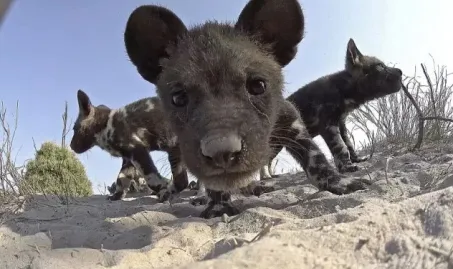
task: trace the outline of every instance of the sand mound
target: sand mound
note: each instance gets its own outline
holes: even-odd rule
[[[304,174],[284,175],[266,183],[275,187],[276,191],[257,197],[235,196],[235,202],[243,212],[236,217],[205,220],[198,217],[204,206],[191,206],[188,202],[194,192],[186,191],[170,203],[158,204],[154,197],[130,198],[122,202],[109,202],[102,196],[94,196],[77,200],[68,205],[63,205],[55,198],[36,197],[25,204],[23,212],[15,216],[0,227],[0,268],[78,268],[264,268],[453,268],[453,166],[453,147],[427,149],[416,154],[410,153],[400,154],[391,158],[377,155],[369,162],[361,164],[362,169],[353,176],[365,176],[375,182],[369,190],[342,196],[338,196],[325,192],[319,192],[307,182]]]

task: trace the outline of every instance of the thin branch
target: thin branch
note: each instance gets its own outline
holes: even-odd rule
[[[437,120],[449,122],[453,122],[453,119],[446,118],[444,117],[435,116],[432,116],[428,117],[422,117],[422,120]]]
[[[68,104],[66,100],[65,104],[65,108],[64,111],[62,115],[63,126],[61,140],[61,147],[63,147],[63,149],[66,145],[66,137],[70,130],[69,131],[68,124]]]
[[[430,99],[432,103],[432,105],[434,117],[437,117],[438,115],[436,105],[436,101],[434,95],[435,89],[434,91],[433,84],[429,75],[424,64],[421,64],[422,70],[424,74],[426,80],[428,84],[430,96]],[[436,122],[436,131],[439,136],[440,134],[440,127],[438,122]],[[436,82],[438,81],[438,76],[436,72],[435,73],[436,78]],[[438,88],[438,83],[436,83],[436,88],[437,86]]]
[[[414,107],[416,110],[419,120],[419,127],[417,141],[413,148],[413,149],[417,149],[420,148],[421,145],[423,140],[424,126],[423,113],[419,106],[413,97],[409,92],[408,89],[409,81],[407,84],[407,86],[403,84],[402,83],[402,88],[405,94],[411,102]]]
[[[0,132],[1,132],[0,136],[2,140],[0,147],[0,192],[1,196],[8,196],[12,194],[17,195],[18,191],[17,187],[23,177],[19,171],[23,168],[16,165],[17,154],[13,154],[15,137],[18,125],[18,111],[19,105],[16,101],[16,109],[14,114],[13,112],[14,123],[12,127],[8,122],[7,110],[3,102],[1,102],[0,111],[0,123],[1,127]]]

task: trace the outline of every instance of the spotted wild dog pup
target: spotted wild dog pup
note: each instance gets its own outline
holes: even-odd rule
[[[158,193],[160,201],[166,200],[172,192],[180,192],[188,186],[188,176],[181,159],[177,138],[171,130],[162,108],[161,103],[157,97],[144,98],[118,109],[111,109],[105,105],[93,106],[87,94],[80,89],[77,93],[79,108],[79,114],[73,128],[74,132],[70,146],[77,154],[84,153],[95,145],[106,151],[115,157],[123,157],[123,163],[115,187],[115,193],[108,198],[112,200],[120,200],[124,198],[131,184],[132,176],[126,176],[131,174],[129,169],[137,168],[146,180],[149,187]],[[173,181],[167,180],[160,175],[151,158],[150,151],[156,150],[167,152],[173,176]]]
[[[130,177],[130,179],[129,179],[131,183],[128,192],[134,193],[139,192],[145,192],[149,191],[149,188],[146,181],[138,169],[132,166],[128,166],[127,168],[123,169],[121,169],[116,181],[114,182],[107,188],[111,195],[112,195],[117,192],[116,191],[116,182],[119,181],[123,181],[122,177]],[[122,162],[122,166],[127,165],[128,160],[123,158]]]
[[[347,134],[345,119],[350,112],[366,102],[398,92],[401,88],[402,78],[402,71],[397,68],[389,67],[376,57],[364,55],[360,52],[352,38],[348,42],[346,52],[345,69],[341,71],[322,77],[306,85],[290,95],[287,99],[297,107],[306,126],[309,134],[313,137],[321,135],[333,155],[336,165],[341,172],[353,172],[359,169],[354,163],[364,162],[368,157],[358,157]],[[273,158],[281,151],[282,147],[277,145]]]
[[[164,7],[153,5],[140,6],[132,12],[127,22],[124,36],[126,49],[130,59],[144,79],[156,85],[158,95],[175,133],[178,137],[182,155],[187,168],[204,185],[211,200],[201,216],[207,218],[226,214],[233,215],[239,211],[231,205],[229,191],[245,187],[259,176],[261,168],[266,165],[271,155],[270,138],[276,136],[303,167],[309,177],[320,189],[343,195],[364,188],[366,183],[341,176],[331,165],[307,132],[301,119],[293,105],[284,99],[282,93],[284,80],[282,70],[296,55],[297,47],[303,36],[304,18],[301,7],[297,0],[250,0],[243,9],[234,25],[212,21],[188,29],[178,16]]]

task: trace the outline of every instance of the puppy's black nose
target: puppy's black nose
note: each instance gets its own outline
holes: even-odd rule
[[[206,137],[202,139],[200,145],[202,154],[205,158],[207,162],[217,167],[223,168],[227,168],[231,166],[238,158],[243,148],[241,139],[238,135],[229,133],[231,134],[221,134],[211,135]]]

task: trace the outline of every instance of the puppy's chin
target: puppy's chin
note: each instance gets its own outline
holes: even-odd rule
[[[401,84],[398,86],[392,85],[388,87],[387,88],[385,92],[385,95],[383,96],[390,94],[396,93],[400,91],[402,89]]]
[[[211,190],[218,191],[222,191],[231,192],[240,188],[248,186],[251,182],[260,180],[260,169],[250,172],[227,174],[223,174],[210,177],[200,177],[201,183],[202,181],[206,188]]]
[[[393,90],[394,88],[394,92],[398,92],[398,91],[402,90],[402,83],[401,82],[397,82],[399,83],[395,86],[394,86]]]

